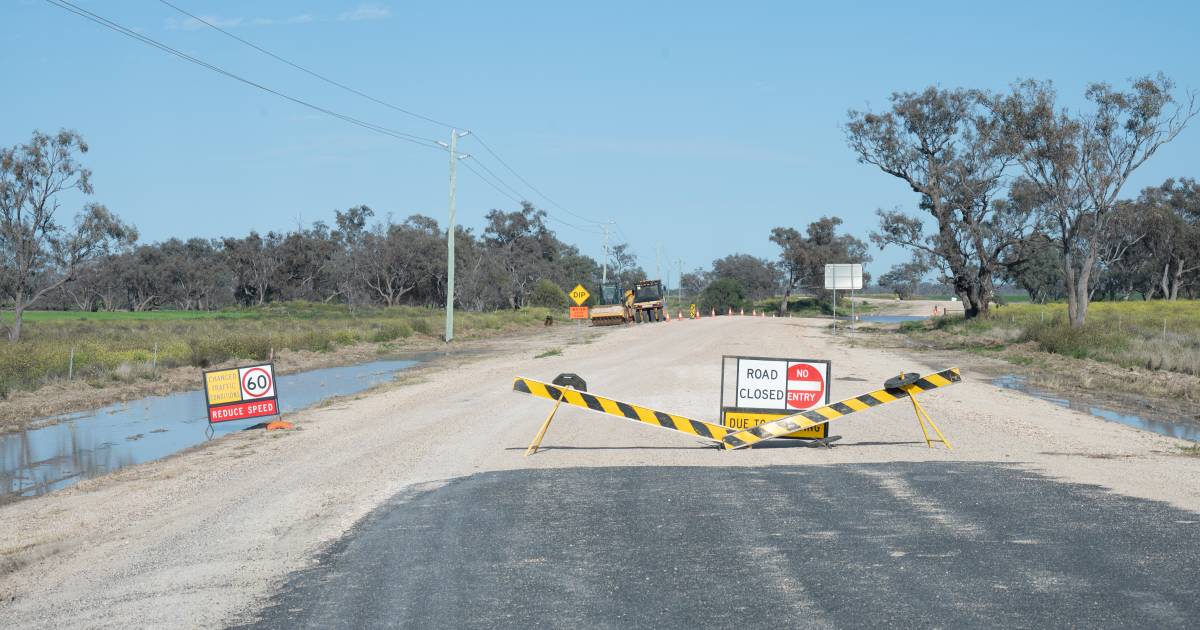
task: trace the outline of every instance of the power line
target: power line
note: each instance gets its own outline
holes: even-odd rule
[[[559,209],[577,218],[587,222],[602,225],[604,221],[596,221],[578,214],[562,206],[535,187],[527,180],[518,173],[492,149],[483,139],[479,134],[475,134],[475,140],[494,158],[519,180],[547,201]]]
[[[85,18],[109,29],[185,60],[242,83],[285,99],[299,105],[361,127],[411,143],[441,150],[435,140],[395,130],[362,120],[325,108],[258,83],[171,47],[80,7],[66,0],[46,0],[47,3]]]
[[[82,17],[120,34],[239,82],[348,123],[407,142],[440,150],[445,148],[436,140],[395,130],[319,106],[239,75],[144,35],[66,0],[44,0],[49,4]],[[158,0],[163,4],[208,26],[235,40],[275,59],[323,81],[376,103],[413,117],[450,128],[454,126],[383,101],[288,60],[228,31],[165,0]],[[476,134],[472,134],[489,154],[528,187],[562,211],[590,223],[602,224],[572,212],[544,194],[518,173]],[[483,163],[475,162],[505,188],[515,193],[515,198],[469,165],[464,164],[477,176],[506,197],[519,204],[523,195]],[[591,234],[600,234],[597,230],[565,221],[547,213],[548,218],[569,227]]]
[[[257,45],[224,29],[209,21],[165,0],[158,0],[163,4],[188,17],[208,26],[225,35],[268,56],[329,84],[388,108],[412,117],[451,129],[465,129],[465,127],[448,123],[408,110],[370,95],[289,60]]]
[[[328,77],[283,57],[220,27],[166,0],[158,0],[164,5],[278,61],[305,73],[324,82],[388,108],[418,119],[453,129],[469,129],[461,125],[453,125],[395,105]],[[475,132],[471,133],[484,149],[506,169],[535,193],[557,208],[585,222],[600,225],[604,223],[583,216],[563,206],[537,188],[514,169]],[[489,170],[493,177],[505,187],[520,196],[524,196],[497,175]]]
[[[490,180],[472,166],[470,163],[464,162],[463,165],[475,174],[478,178],[486,183],[505,197],[511,200],[515,203],[520,204],[521,200],[508,193],[495,183]]]
[[[527,197],[511,186],[497,175],[482,162],[477,160],[476,163],[493,178],[516,196],[521,197]]]
[[[510,194],[504,190],[494,182],[474,168],[471,161],[463,161],[462,164],[482,181],[486,183],[502,195],[516,203],[521,204],[522,200]],[[563,220],[547,212],[546,217],[550,220],[585,233],[598,235],[602,232],[597,231],[590,227],[577,225]],[[480,162],[474,160],[474,164],[484,168],[488,173],[492,173]]]

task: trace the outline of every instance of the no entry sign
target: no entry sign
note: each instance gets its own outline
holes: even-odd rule
[[[248,419],[279,414],[278,402],[272,363],[264,364],[204,372],[205,391],[210,423]]]
[[[735,428],[744,429],[800,412],[828,404],[830,397],[829,383],[830,375],[830,361],[819,360],[755,357],[723,357],[721,424]],[[725,406],[725,364],[730,358],[735,360],[736,370],[734,400],[733,406]],[[827,425],[821,425],[788,437],[826,438]]]
[[[827,399],[826,372],[827,364],[812,362],[789,362],[787,370],[786,397],[787,408],[799,410],[806,410],[825,403]]]

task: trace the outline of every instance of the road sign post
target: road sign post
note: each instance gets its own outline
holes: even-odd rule
[[[824,288],[832,291],[832,308],[835,331],[837,326],[836,303],[836,293],[838,289],[854,291],[862,289],[862,264],[838,263],[840,264],[825,264],[825,271]],[[854,326],[853,317],[853,296],[851,300],[852,312],[852,327]]]
[[[578,341],[580,333],[581,321],[588,318],[588,307],[583,305],[591,295],[582,284],[577,284],[568,295],[576,305],[570,308],[569,313],[570,319],[576,320],[576,335]]]

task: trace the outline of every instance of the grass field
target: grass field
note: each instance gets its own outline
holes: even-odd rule
[[[1068,323],[1065,304],[1012,304],[994,309],[989,317],[972,320],[948,317],[936,319],[932,326],[954,336],[963,346],[1004,344],[1015,342],[1033,342],[1043,351],[1079,358],[1088,358],[1127,367],[1137,367],[1200,375],[1200,301],[1095,302],[1090,305],[1085,327],[1072,329]],[[927,329],[931,325],[912,321],[901,328],[915,334]]]
[[[231,359],[266,360],[273,350],[304,350],[329,353],[339,347],[368,342],[385,344],[413,337],[441,338],[444,333],[444,311],[412,307],[350,309],[341,305],[286,303],[259,308],[211,312],[171,311],[96,313],[68,312],[29,312],[25,317],[22,340],[16,343],[0,342],[0,398],[17,389],[35,389],[48,382],[68,377],[74,353],[74,377],[98,386],[140,378],[152,379],[156,369],[184,366],[202,368]],[[536,309],[484,313],[458,312],[455,318],[456,338],[466,338],[500,330],[539,325],[551,311]]]

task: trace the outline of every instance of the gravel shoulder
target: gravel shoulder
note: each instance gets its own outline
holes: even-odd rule
[[[831,433],[844,437],[834,449],[776,447],[730,452],[706,448],[693,439],[572,408],[561,410],[536,457],[521,455],[549,408],[545,402],[510,392],[513,375],[550,379],[560,372],[579,372],[598,393],[698,418],[712,418],[718,405],[721,354],[788,356],[832,359],[834,400],[873,389],[896,372],[945,368],[916,351],[852,346],[827,331],[827,320],[720,317],[583,332],[582,343],[572,343],[576,331],[563,326],[521,338],[494,341],[488,353],[452,356],[418,370],[391,389],[292,415],[301,431],[237,433],[160,462],[132,467],[45,497],[0,507],[0,613],[8,627],[219,627],[249,618],[290,572],[311,565],[315,557],[365,515],[398,492],[443,484],[447,480],[486,471],[613,466],[758,466],[908,462],[994,462],[1018,464],[1054,478],[1102,486],[1120,494],[1165,502],[1188,511],[1200,511],[1200,458],[1179,455],[1182,442],[1087,416],[977,380],[965,369],[964,383],[925,394],[921,401],[946,432],[955,450],[925,448],[910,408],[897,403],[850,416],[831,425]],[[549,348],[563,348],[561,355],[534,359]]]

